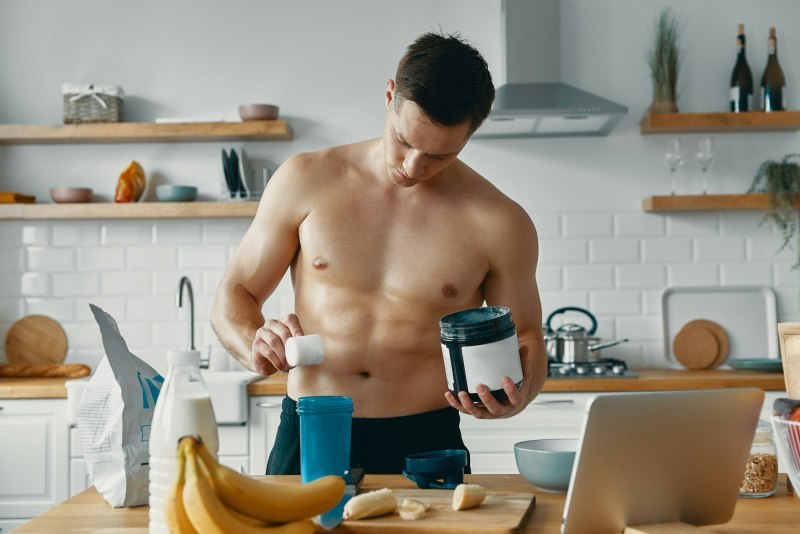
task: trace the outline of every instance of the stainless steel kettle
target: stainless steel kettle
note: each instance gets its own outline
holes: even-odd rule
[[[600,349],[611,347],[629,340],[623,339],[602,343],[598,337],[593,337],[597,327],[597,321],[593,314],[586,309],[575,307],[564,307],[554,311],[550,314],[544,327],[545,333],[545,341],[548,358],[555,361],[565,363],[592,362],[600,360]],[[553,318],[557,315],[568,311],[572,311],[585,314],[591,320],[591,326],[589,330],[577,323],[567,323],[554,330],[551,325]]]

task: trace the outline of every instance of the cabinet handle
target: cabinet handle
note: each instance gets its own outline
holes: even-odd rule
[[[553,399],[551,400],[536,400],[531,403],[537,405],[554,404],[575,404],[575,401],[572,399]]]
[[[257,403],[256,406],[262,408],[271,408],[280,407],[280,404],[276,403]]]

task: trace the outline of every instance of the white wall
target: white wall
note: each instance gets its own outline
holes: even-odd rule
[[[798,320],[800,286],[791,251],[775,255],[780,239],[756,212],[713,212],[667,215],[641,213],[642,198],[669,192],[669,176],[661,163],[666,137],[640,135],[638,124],[650,101],[650,86],[645,59],[653,21],[663,6],[674,5],[683,23],[680,107],[684,111],[725,111],[738,22],[747,24],[749,63],[758,81],[765,64],[767,27],[778,27],[779,56],[787,78],[787,102],[793,110],[800,101],[800,31],[800,3],[790,0],[674,0],[562,0],[562,73],[564,80],[630,107],[628,115],[609,136],[600,138],[473,140],[461,157],[528,210],[541,234],[541,264],[538,274],[545,314],[562,305],[587,306],[599,315],[601,337],[630,336],[631,342],[603,353],[627,359],[631,365],[665,365],[661,337],[660,292],[669,285],[772,285],[779,295],[779,320]],[[476,0],[388,2],[384,0],[198,1],[0,0],[0,123],[60,123],[62,82],[116,84],[126,90],[125,117],[127,121],[152,121],[157,117],[236,117],[238,103],[275,102],[296,131],[293,142],[244,143],[256,166],[273,168],[293,153],[380,135],[384,117],[383,90],[407,44],[422,32],[435,29],[461,33],[483,52],[500,84],[500,1]],[[174,293],[180,275],[188,274],[195,284],[198,346],[214,341],[206,320],[214,290],[247,221],[0,222],[0,338],[22,314],[47,313],[65,323],[70,340],[70,361],[96,361],[101,355],[99,336],[86,304],[94,301],[115,315],[133,351],[149,359],[161,359],[165,348],[185,344],[184,315],[174,308]],[[89,185],[101,199],[111,199],[119,172],[134,158],[143,165],[151,181],[198,185],[203,198],[217,197],[220,149],[234,144],[207,143],[163,144],[0,146],[0,190],[32,193],[45,202],[53,185]],[[800,133],[716,134],[718,159],[711,171],[711,193],[744,193],[761,161],[800,151]],[[700,172],[690,160],[680,171],[679,193],[700,192]],[[291,310],[291,287],[285,283],[267,305],[269,314]],[[681,136],[688,154],[698,136]]]

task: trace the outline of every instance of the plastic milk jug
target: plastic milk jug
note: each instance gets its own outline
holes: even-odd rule
[[[163,507],[164,499],[172,486],[177,475],[177,447],[179,439],[186,435],[199,435],[211,454],[216,458],[218,450],[218,431],[210,396],[200,372],[200,352],[195,350],[176,350],[168,352],[169,373],[156,403],[153,417],[149,443],[149,533],[170,533],[164,521]]]

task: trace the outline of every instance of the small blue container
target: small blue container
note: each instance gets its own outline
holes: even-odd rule
[[[350,396],[310,396],[298,398],[297,411],[299,415],[300,427],[301,482],[306,483],[327,475],[337,475],[344,476],[345,471],[350,470],[350,458],[353,402]]]
[[[336,475],[344,477],[346,472],[350,469],[350,460],[353,402],[350,396],[309,396],[298,398],[297,409],[300,425],[301,482],[306,483],[328,475]],[[350,496],[345,495],[337,505],[320,516],[319,521],[324,528],[332,529],[342,521],[343,508]]]
[[[448,449],[431,451],[409,455],[405,457],[405,468],[402,473],[406,477],[415,482],[419,488],[424,489],[432,488],[441,489],[452,489],[463,482],[464,469],[467,464],[467,451],[460,449]]]

